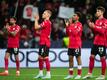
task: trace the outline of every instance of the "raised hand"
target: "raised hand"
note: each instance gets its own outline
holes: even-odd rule
[[[35,20],[39,20],[39,15],[35,14],[34,15]]]
[[[92,22],[88,22],[88,24],[90,28],[94,28],[95,24]]]
[[[69,26],[70,23],[69,20],[64,20],[66,26]]]

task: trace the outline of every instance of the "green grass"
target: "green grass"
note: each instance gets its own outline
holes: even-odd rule
[[[22,68],[21,70],[21,74],[18,78],[15,74],[16,72],[15,71],[17,70],[13,69],[9,69],[9,74],[10,72],[9,76],[0,76],[0,80],[43,80],[41,79],[34,79],[34,78],[38,73],[38,69],[36,68]],[[68,69],[66,68],[52,68],[51,70],[52,76],[51,80],[64,80],[64,78],[68,73]],[[94,78],[91,79],[87,79],[90,80],[95,80],[95,77],[98,77],[99,76],[101,72],[101,68],[94,68],[93,74]],[[83,68],[82,75],[83,76],[87,74],[88,68]],[[77,70],[75,67],[74,72],[74,76],[76,76]],[[0,72],[1,72],[5,69],[0,68]],[[106,78],[105,80],[107,80],[107,75]],[[45,71],[44,73],[46,73]],[[80,80],[82,80],[81,78]]]

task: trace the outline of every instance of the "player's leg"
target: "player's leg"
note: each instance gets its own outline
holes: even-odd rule
[[[87,75],[83,77],[83,79],[90,78],[92,78],[92,72],[94,67],[94,63],[95,55],[91,55],[89,59],[89,67],[88,74]]]
[[[76,79],[80,79],[81,78],[82,70],[82,64],[81,57],[81,53],[80,49],[76,49],[75,53],[76,52],[75,54],[78,65],[77,69],[78,67],[78,75],[74,78]]]
[[[4,60],[5,64],[5,71],[1,73],[0,74],[2,76],[7,76],[9,74],[8,71],[8,63],[9,61],[8,60],[10,56],[10,50],[8,48],[5,54]]]
[[[43,79],[49,78],[47,79],[51,78],[50,67],[50,66],[49,53],[49,47],[45,46],[44,47],[44,55],[43,53],[44,58],[44,62],[46,65],[46,69],[47,71],[46,76],[43,77]]]
[[[73,61],[74,58],[73,49],[68,49],[69,62],[69,75],[64,78],[64,79],[68,79],[73,78],[73,72],[74,60]]]
[[[106,48],[102,46],[103,47],[99,47],[99,52],[101,64],[101,75],[97,78],[96,79],[98,80],[105,79],[106,67]]]
[[[88,74],[87,75],[83,77],[83,79],[90,78],[92,78],[92,74],[94,66],[95,61],[94,63],[95,59],[95,57],[98,51],[97,50],[97,46],[94,45],[92,48],[91,53],[91,55],[89,59],[89,67]]]
[[[16,76],[20,76],[20,66],[19,55],[17,55],[19,54],[15,55],[16,65]]]
[[[43,45],[40,45],[39,50],[39,55],[38,59],[39,67],[39,72],[37,76],[33,78],[42,78],[43,76],[43,67],[44,63],[43,56]]]
[[[16,76],[20,76],[20,67],[19,54],[19,49],[17,48],[13,48],[12,52],[13,51],[12,53],[14,54],[16,63]]]
[[[17,48],[12,48],[12,52],[14,55],[16,63],[16,76],[20,76],[20,67],[19,54],[19,49]]]
[[[95,79],[97,80],[105,80],[105,76],[106,68],[106,61],[105,57],[101,57],[101,67],[102,65],[101,70],[101,75],[100,76]]]
[[[42,78],[43,76],[43,66],[44,64],[43,57],[39,55],[38,59],[39,63],[38,61],[39,65],[39,72],[37,76],[33,78]]]
[[[88,73],[91,74],[92,74],[94,66],[95,61],[94,63],[95,59],[95,55],[91,55],[90,57],[89,64],[89,69]]]

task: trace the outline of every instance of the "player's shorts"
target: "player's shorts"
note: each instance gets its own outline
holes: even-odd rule
[[[96,56],[97,54],[101,57],[106,56],[106,47],[105,46],[97,45],[93,45],[92,49],[91,50],[91,54]]]
[[[7,48],[6,52],[7,52],[11,54],[18,55],[19,51],[19,48]]]
[[[81,49],[79,48],[76,49],[70,48],[69,47],[68,52],[69,57],[70,55],[73,56],[77,56],[75,57],[81,56]]]
[[[45,45],[40,45],[39,50],[39,55],[43,57],[45,57],[49,56],[49,47],[48,47]]]

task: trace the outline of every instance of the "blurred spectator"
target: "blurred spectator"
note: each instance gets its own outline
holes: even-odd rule
[[[33,31],[32,35],[33,33],[33,37],[30,42],[32,44],[31,48],[38,48],[39,46],[40,35],[40,31],[39,30],[35,30],[33,26],[32,31]]]
[[[21,39],[20,43],[20,47],[23,48],[29,48],[30,46],[29,42],[30,42],[31,37],[32,39],[31,31],[26,27],[28,26],[24,24],[23,26],[22,24],[22,28],[20,34],[21,35],[20,39]]]
[[[0,27],[3,28],[5,20],[5,17],[6,19],[9,15],[9,8],[8,3],[4,0],[2,2],[1,0],[0,11]]]
[[[5,18],[3,26],[3,28],[0,28],[0,43],[3,43],[1,44],[0,44],[0,48],[6,48],[7,46],[7,40],[6,42],[7,38],[7,31],[5,27],[7,26],[5,25],[9,25],[8,18]]]
[[[82,14],[81,22],[83,23],[83,34],[82,38],[83,43],[83,47],[91,47],[92,41],[94,37],[93,33],[92,32],[88,27],[87,23],[86,22],[86,18],[87,14],[92,14],[94,17],[95,9],[96,7],[100,5],[105,7],[107,10],[107,0],[6,0],[0,0],[0,35],[0,42],[3,43],[4,41],[4,47],[6,47],[5,39],[7,39],[1,34],[3,33],[2,31],[4,26],[8,20],[9,15],[10,16],[13,16],[15,14],[15,10],[17,9],[16,16],[18,20],[18,24],[22,25],[25,24],[21,31],[21,43],[20,47],[23,48],[33,48],[38,47],[39,36],[39,32],[34,29],[33,30],[34,24],[35,23],[27,19],[23,19],[22,14],[23,16],[23,10],[25,6],[26,5],[30,4],[31,5],[38,7],[39,11],[39,15],[40,14],[46,9],[50,9],[52,12],[53,13],[51,18],[53,27],[52,28],[51,39],[52,43],[51,47],[55,48],[60,47],[64,47],[63,44],[63,38],[66,37],[65,32],[63,19],[58,18],[59,6],[71,7],[75,9],[75,11],[80,11]],[[103,15],[106,17],[107,17],[107,12]],[[18,7],[17,4],[16,6],[17,2],[18,1]]]

